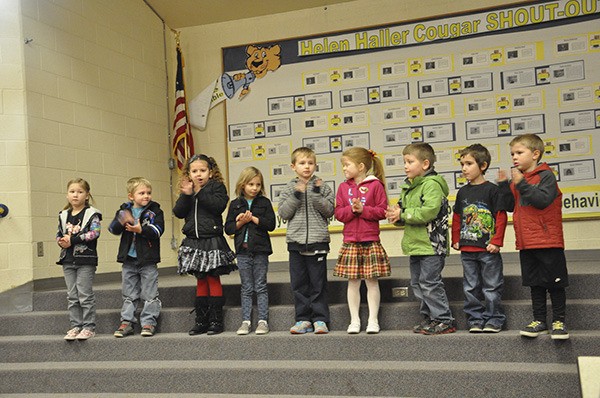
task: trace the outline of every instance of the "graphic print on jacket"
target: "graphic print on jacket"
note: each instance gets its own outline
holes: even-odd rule
[[[436,218],[427,224],[427,231],[428,231],[432,247],[434,251],[437,255],[448,255],[448,238],[450,206],[447,197],[443,197],[439,213],[437,214]]]

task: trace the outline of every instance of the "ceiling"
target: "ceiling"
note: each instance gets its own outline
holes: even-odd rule
[[[226,0],[142,0],[164,20],[167,26],[174,29],[215,23],[293,11],[317,7],[326,7],[332,4],[348,2],[354,0],[264,0],[260,1]]]

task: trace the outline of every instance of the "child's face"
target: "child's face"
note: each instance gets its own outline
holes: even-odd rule
[[[358,165],[346,157],[342,157],[342,168],[344,175],[347,180],[355,179],[356,177],[360,176],[364,170],[364,166],[363,162]]]
[[[254,178],[250,180],[247,184],[245,184],[243,189],[244,197],[248,199],[252,199],[256,197],[260,192],[262,185],[260,176],[255,176]]]
[[[469,154],[465,154],[460,158],[461,168],[464,177],[471,183],[478,182],[482,179],[483,175],[483,171],[487,166],[486,164],[479,166],[473,156]]]
[[[199,159],[194,161],[190,164],[190,168],[189,172],[190,178],[194,184],[194,188],[202,188],[209,180],[212,176],[212,173],[206,161]]]
[[[522,172],[529,172],[534,170],[537,165],[540,155],[538,150],[533,151],[528,148],[522,144],[516,143],[511,146],[511,156],[513,163],[514,167],[515,167]]]
[[[88,193],[80,184],[76,183],[72,183],[68,188],[67,193],[67,199],[71,206],[75,209],[80,209],[84,207],[89,197]]]
[[[429,168],[429,160],[425,160],[421,161],[415,155],[411,154],[403,155],[404,161],[404,167],[406,174],[409,179],[413,179],[418,176],[424,175]]]
[[[129,200],[133,202],[133,206],[137,208],[144,207],[148,205],[152,198],[152,189],[142,184],[137,187],[133,193],[129,193],[128,196]]]
[[[295,163],[291,164],[291,168],[295,171],[299,178],[307,182],[313,174],[316,168],[316,162],[314,157],[310,157],[302,155],[299,155],[296,159]]]

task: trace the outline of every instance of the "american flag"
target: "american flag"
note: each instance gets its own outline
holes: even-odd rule
[[[194,146],[193,139],[188,121],[186,105],[185,88],[183,78],[183,60],[180,47],[177,45],[177,64],[176,87],[175,117],[173,126],[175,133],[173,140],[173,156],[176,160],[178,169],[182,170],[186,160],[194,154]]]

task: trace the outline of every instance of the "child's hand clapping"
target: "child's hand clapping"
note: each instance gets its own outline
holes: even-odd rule
[[[306,191],[307,183],[299,179],[295,187],[295,190],[298,192],[304,193]]]
[[[71,246],[71,242],[70,241],[71,235],[64,235],[63,237],[59,238],[57,242],[60,247],[64,249],[68,248]]]
[[[501,169],[498,171],[497,182],[503,182],[508,180],[508,174],[505,169]]]
[[[134,220],[132,223],[129,223],[129,222],[124,225],[126,231],[140,234],[142,232],[142,228],[139,222],[139,220],[136,224]]]
[[[193,190],[194,186],[192,179],[186,178],[181,181],[180,187],[181,191],[181,192],[187,195],[189,195],[193,194]]]
[[[523,179],[524,178],[523,173],[517,168],[515,167],[511,169],[511,174],[513,183],[516,185],[520,183]]]
[[[248,210],[246,212],[238,214],[238,216],[236,218],[236,224],[237,222],[239,226],[242,226],[252,221],[253,219],[252,213]]]
[[[361,214],[363,211],[363,205],[359,198],[352,198],[352,203],[351,208],[353,213],[357,214]]]
[[[400,216],[401,210],[399,205],[395,205],[393,206],[388,206],[386,212],[386,217],[389,223],[395,223],[399,221],[400,220]]]

